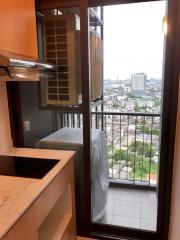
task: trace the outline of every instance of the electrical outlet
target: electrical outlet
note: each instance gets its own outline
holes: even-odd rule
[[[31,130],[30,121],[26,120],[28,121],[24,121],[24,131],[26,132]]]

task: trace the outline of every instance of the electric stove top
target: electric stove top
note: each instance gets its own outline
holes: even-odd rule
[[[0,175],[12,176],[29,178],[33,178],[40,179],[44,177],[59,161],[59,160],[48,159],[34,158],[24,157],[8,156],[4,156],[0,155]]]

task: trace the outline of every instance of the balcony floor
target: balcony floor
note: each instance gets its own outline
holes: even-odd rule
[[[157,195],[155,191],[143,190],[127,189],[114,187],[114,188],[110,187],[108,194],[108,200],[106,208],[106,214],[102,222],[102,223],[115,225],[141,229],[155,231],[156,229],[157,202]]]

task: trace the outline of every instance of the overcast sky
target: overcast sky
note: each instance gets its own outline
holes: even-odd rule
[[[162,20],[165,14],[165,1],[156,1],[156,2],[132,4],[128,4],[104,7],[104,79],[118,79],[123,79],[130,78],[131,74],[135,72],[146,72],[148,78],[161,78],[162,72],[163,49],[164,37],[162,30]]]

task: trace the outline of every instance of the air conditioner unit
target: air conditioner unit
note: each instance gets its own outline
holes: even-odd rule
[[[81,103],[82,94],[81,81],[80,46],[80,34],[79,23],[77,15],[73,13],[67,13],[60,15],[49,15],[43,17],[43,45],[44,59],[49,62],[57,64],[57,69],[54,73],[50,74],[46,81],[45,86],[45,99],[46,105],[77,105]],[[102,95],[103,87],[103,41],[96,32],[90,31],[90,57],[91,65],[90,63],[91,80],[91,99],[92,101],[96,99]]]

